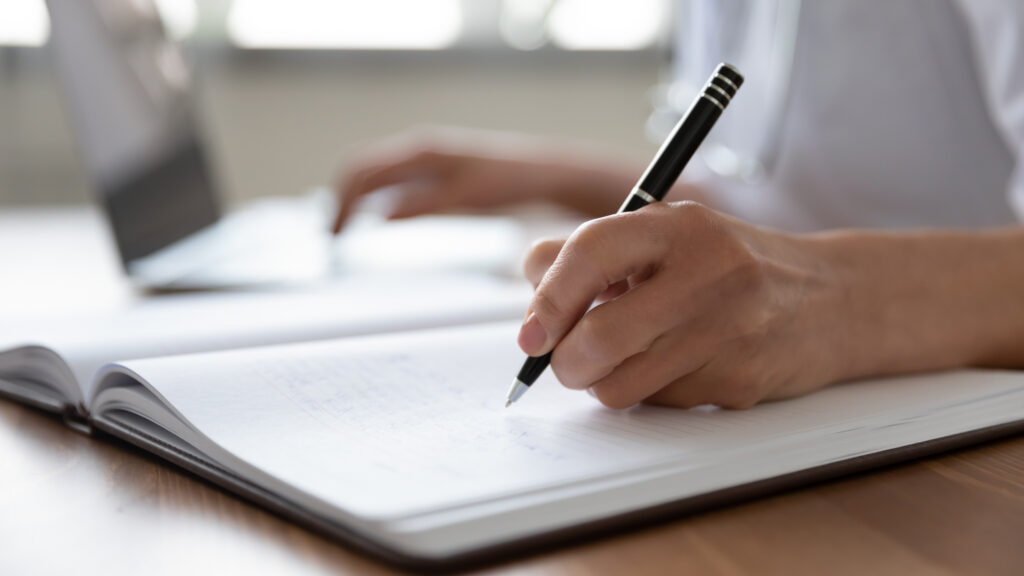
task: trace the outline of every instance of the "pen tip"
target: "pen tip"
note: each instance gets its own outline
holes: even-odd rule
[[[517,379],[516,379],[509,390],[506,401],[506,408],[508,407],[522,396],[529,387]]]

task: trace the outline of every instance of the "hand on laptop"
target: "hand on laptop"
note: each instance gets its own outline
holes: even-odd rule
[[[459,209],[483,209],[507,205],[541,201],[557,203],[591,217],[613,213],[643,168],[642,164],[612,160],[597,154],[573,150],[549,141],[521,135],[449,129],[431,129],[402,134],[375,145],[350,162],[338,175],[336,187],[339,197],[338,210],[332,229],[339,232],[362,197],[384,188],[398,187],[398,197],[388,216],[395,219]]]

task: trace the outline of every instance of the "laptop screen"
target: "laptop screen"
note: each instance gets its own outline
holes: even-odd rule
[[[52,28],[51,41],[61,85],[84,166],[112,226],[119,252],[125,264],[150,254],[216,221],[220,215],[220,203],[207,165],[190,106],[190,71],[177,45],[169,39],[152,0],[47,0]]]

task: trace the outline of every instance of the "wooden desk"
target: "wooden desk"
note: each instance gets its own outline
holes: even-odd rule
[[[1024,574],[1024,436],[995,443],[886,469],[535,556],[482,569],[479,574],[741,574],[910,574],[927,573]],[[224,573],[233,574],[394,574],[393,570],[279,518],[127,446],[110,441],[92,440],[64,427],[59,419],[0,399],[0,574],[148,574]]]

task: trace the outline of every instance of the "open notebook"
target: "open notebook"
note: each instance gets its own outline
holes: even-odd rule
[[[80,411],[97,371],[105,364],[119,360],[333,338],[383,332],[520,318],[532,294],[527,284],[478,274],[400,275],[362,275],[300,289],[188,293],[141,299],[112,308],[83,314],[63,313],[57,318],[5,318],[0,325],[0,393],[47,410],[74,414]]]
[[[107,365],[95,379],[85,405],[92,427],[133,443],[283,515],[397,563],[412,566],[453,566],[532,546],[690,511],[1007,433],[1024,427],[1024,373],[977,370],[843,384],[798,399],[760,405],[746,412],[701,408],[686,411],[645,406],[622,411],[606,410],[587,394],[565,390],[547,373],[517,405],[504,409],[504,391],[523,358],[514,343],[519,322],[504,322],[128,361]]]

